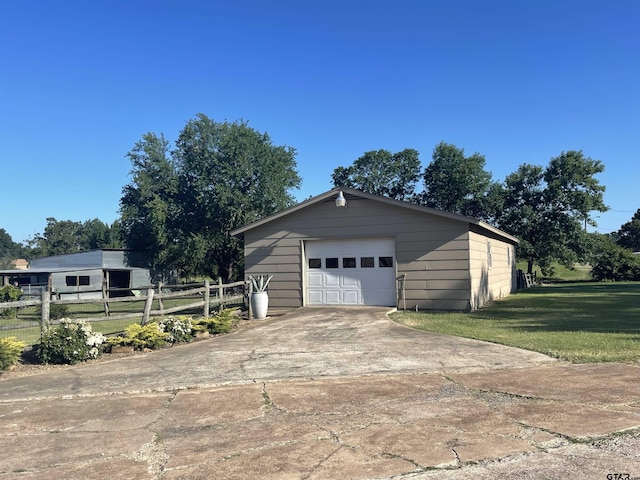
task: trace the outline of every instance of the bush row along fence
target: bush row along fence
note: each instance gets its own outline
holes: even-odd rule
[[[39,342],[41,334],[57,323],[58,319],[51,319],[51,310],[57,305],[71,306],[75,305],[94,306],[93,313],[89,307],[63,316],[96,324],[94,330],[106,334],[122,332],[128,324],[139,322],[144,325],[154,317],[160,317],[179,312],[200,313],[205,317],[209,317],[212,308],[224,309],[226,305],[245,304],[251,286],[246,282],[223,284],[220,279],[217,283],[205,282],[196,284],[178,285],[163,285],[151,286],[145,290],[139,289],[131,290],[133,296],[117,297],[62,299],[51,298],[50,292],[43,290],[40,299],[34,299],[0,303],[0,338],[15,337],[30,344]],[[7,311],[21,311],[29,307],[40,310],[40,315],[33,314],[29,318],[7,315]]]

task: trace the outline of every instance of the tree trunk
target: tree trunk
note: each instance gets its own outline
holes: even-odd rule
[[[527,273],[532,275],[533,271],[534,262],[531,260],[530,260],[527,263]]]

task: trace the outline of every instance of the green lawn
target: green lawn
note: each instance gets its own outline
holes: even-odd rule
[[[494,303],[480,311],[469,313],[444,313],[400,312],[391,315],[393,320],[404,325],[427,331],[476,339],[537,351],[565,360],[578,363],[595,362],[640,362],[640,282],[621,282],[617,283],[566,283],[526,289]]]

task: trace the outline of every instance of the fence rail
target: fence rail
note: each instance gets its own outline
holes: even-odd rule
[[[247,297],[247,282],[239,282],[224,284],[220,280],[216,283],[206,282],[197,284],[181,285],[158,285],[145,290],[133,289],[143,294],[124,297],[117,297],[62,299],[51,298],[51,294],[47,291],[42,292],[40,299],[34,299],[0,303],[0,337],[14,336],[31,344],[39,341],[40,335],[57,321],[51,319],[52,305],[100,305],[100,310],[89,315],[85,312],[69,316],[75,319],[103,325],[107,322],[115,324],[119,321],[136,319],[142,324],[148,323],[152,317],[163,316],[183,311],[199,311],[205,317],[209,316],[212,308],[222,308],[226,305],[243,303]],[[10,318],[3,312],[13,309],[23,309],[28,307],[40,307],[40,315],[30,319]],[[117,305],[124,305],[120,309],[126,309],[126,304],[130,304],[135,311],[117,312],[113,311]],[[181,300],[185,302],[172,306],[165,306],[164,301],[175,302]],[[121,327],[115,326],[106,329],[116,329],[113,333],[121,331]]]

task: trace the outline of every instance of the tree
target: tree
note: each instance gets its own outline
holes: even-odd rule
[[[81,251],[81,247],[80,240],[82,223],[69,220],[59,221],[53,217],[46,218],[47,224],[42,234],[38,233],[28,240],[29,254],[32,257],[40,257],[66,254]]]
[[[618,236],[617,241],[618,245],[633,251],[640,251],[640,209],[638,209],[629,222],[623,224],[617,233]]]
[[[14,242],[11,236],[4,228],[0,228],[0,269],[8,269],[12,268],[11,261],[23,255],[23,247],[21,244]]]
[[[27,241],[28,247],[26,252],[29,257],[40,257],[66,254],[103,248],[119,248],[122,244],[117,236],[117,222],[111,227],[98,219],[89,220],[84,222],[79,222],[68,220],[59,221],[53,217],[49,217],[43,233],[38,233]]]
[[[505,178],[503,191],[502,213],[497,220],[501,229],[517,237],[520,241],[518,248],[518,256],[528,260],[528,272],[532,273],[534,264],[540,264],[542,259],[547,259],[549,255],[542,249],[546,245],[544,240],[545,236],[544,230],[545,220],[543,209],[544,199],[542,182],[543,176],[543,167],[523,163],[516,171]]]
[[[601,162],[586,158],[579,151],[569,151],[551,160],[547,168],[526,164],[520,166],[517,171],[507,176],[503,185],[501,212],[496,218],[498,227],[520,239],[518,251],[519,257],[527,260],[529,274],[535,264],[539,265],[545,274],[549,273],[552,262],[557,261],[566,265],[571,265],[580,259],[584,259],[589,252],[590,240],[582,226],[585,221],[594,224],[589,215],[591,210],[604,211],[608,208],[603,203],[603,188],[594,176],[603,171],[604,167]]]
[[[88,220],[82,223],[80,230],[80,250],[92,250],[108,248],[122,248],[122,243],[120,242],[118,229],[119,221],[114,222],[111,226],[104,222],[96,218],[97,219]]]
[[[154,276],[160,276],[163,272],[171,270],[179,249],[176,244],[175,231],[178,227],[177,223],[178,209],[178,178],[172,161],[169,157],[169,144],[162,134],[146,133],[127,155],[132,165],[130,173],[131,181],[123,189],[120,205],[121,220],[119,224],[120,234],[127,248],[146,252],[149,257],[151,270]]]
[[[367,151],[349,167],[337,167],[332,174],[333,183],[335,187],[345,187],[354,188],[369,193],[406,201],[411,200],[415,193],[416,184],[420,176],[421,164],[418,151],[411,149],[406,149],[393,154],[387,150]]]
[[[423,178],[424,182],[424,190],[421,202],[428,206],[455,213],[483,218],[491,216],[488,207],[487,197],[492,186],[492,178],[491,173],[485,170],[485,157],[478,153],[465,157],[463,149],[458,148],[454,145],[441,142],[434,148],[431,163],[426,167]]]
[[[23,247],[21,244],[14,242],[11,236],[4,228],[0,228],[0,258],[11,258],[13,259],[21,255]]]
[[[181,209],[179,241],[185,253],[181,258],[184,268],[209,275],[215,274],[228,281],[238,275],[243,261],[242,243],[236,238],[230,236],[230,231],[243,225],[275,213],[293,205],[296,200],[288,193],[291,189],[299,187],[300,179],[296,169],[295,148],[274,145],[268,134],[259,132],[249,127],[247,122],[221,123],[215,121],[200,113],[194,120],[190,120],[179,135],[173,156],[178,174]]]
[[[274,145],[268,135],[250,128],[246,122],[216,122],[200,113],[195,119],[189,121],[180,133],[174,150],[168,156],[168,144],[164,137],[149,133],[127,154],[132,162],[131,182],[124,187],[121,202],[121,227],[129,248],[146,250],[150,255],[152,266],[156,272],[178,269],[185,274],[200,274],[220,277],[229,280],[239,275],[243,257],[241,241],[229,234],[231,230],[277,212],[294,204],[294,200],[288,191],[299,186],[300,179],[296,170],[295,150],[289,147]]]
[[[563,212],[572,217],[580,219],[584,222],[586,231],[586,224],[596,226],[595,221],[588,215],[593,211],[603,212],[609,209],[604,203],[604,195],[605,187],[600,184],[595,175],[604,171],[604,166],[601,161],[585,158],[582,151],[569,151],[561,153],[558,157],[552,158],[544,174],[544,180],[546,184],[546,198],[555,211]]]

